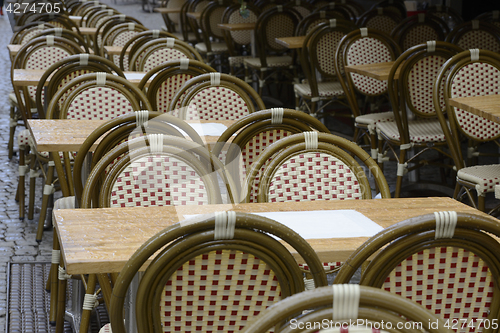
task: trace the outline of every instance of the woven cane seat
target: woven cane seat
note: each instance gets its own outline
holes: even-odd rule
[[[480,165],[463,168],[457,171],[457,180],[463,180],[475,184],[475,188],[478,194],[483,194],[487,192],[493,192],[495,189],[495,185],[500,184],[500,164],[495,164],[493,165]]]
[[[223,53],[228,51],[228,48],[225,42],[214,42],[216,43],[211,43],[211,52],[218,53]],[[196,44],[195,47],[199,52],[203,53],[207,53],[207,47],[206,43],[202,42]]]
[[[409,129],[410,142],[415,143],[438,142],[446,142],[446,140],[440,124],[437,119],[430,120],[426,119],[421,119],[417,120],[413,120]],[[390,140],[396,142],[401,140],[400,132],[397,127],[397,123],[395,122],[386,121],[384,122],[377,123],[377,130]]]
[[[318,91],[319,97],[325,97],[344,96],[344,91],[340,83],[338,82],[318,82],[317,87],[318,85]],[[294,88],[296,92],[298,92],[302,96],[312,96],[312,92],[311,87],[309,83],[302,83],[298,84],[294,84]]]
[[[288,56],[273,56],[269,57],[266,57],[267,65],[269,67],[284,67],[293,65],[292,57]],[[258,58],[248,58],[250,59],[245,59],[244,62],[248,65],[255,68],[262,68],[261,60]]]

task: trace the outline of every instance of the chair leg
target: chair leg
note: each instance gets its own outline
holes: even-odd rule
[[[48,167],[46,180],[44,188],[42,203],[38,225],[36,240],[39,244],[42,239],[47,210],[48,206],[49,198],[52,194],[53,187],[52,183],[54,172],[54,165],[53,161],[49,161],[49,165]]]
[[[19,178],[18,189],[19,211],[19,219],[24,219],[25,213],[25,175],[28,168],[28,167],[25,163],[25,148],[20,146],[19,149]]]
[[[60,260],[60,246],[57,235],[56,231],[54,228],[53,243],[52,258],[50,274],[50,291],[51,293],[50,304],[49,323],[54,326],[56,323],[57,308],[58,300],[58,271]]]
[[[30,180],[29,194],[28,213],[28,219],[31,220],[34,218],[34,211],[35,191],[37,174],[35,170],[37,158],[36,160],[36,154],[30,153],[30,170],[29,174]]]
[[[17,124],[17,118],[16,116],[15,107],[11,106],[10,109],[10,130],[8,146],[8,158],[11,159],[13,155],[13,148],[14,144],[15,132]]]
[[[479,194],[479,192],[477,196],[478,206],[478,210],[482,211],[483,213],[485,210],[485,194]]]
[[[65,310],[66,304],[66,295],[67,281],[64,277],[60,276],[62,272],[58,271],[58,288],[57,303],[56,324],[56,328],[55,333],[63,333],[64,329]],[[61,259],[58,268],[60,270],[65,270]]]
[[[89,322],[90,324],[90,318],[93,307],[93,302],[95,302],[95,297],[94,295],[96,287],[97,277],[95,274],[90,274],[88,278],[85,296],[80,325],[80,332],[88,332]]]
[[[397,168],[397,173],[396,186],[394,198],[399,198],[401,194],[402,184],[404,173],[404,165],[406,161],[406,150],[402,149],[400,151],[400,155]]]

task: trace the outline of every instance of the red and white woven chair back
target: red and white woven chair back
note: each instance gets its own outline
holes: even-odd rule
[[[112,191],[110,197],[110,207],[160,206],[181,205],[201,205],[208,204],[208,194],[202,179],[192,166],[182,160],[174,156],[162,155],[154,155],[135,159],[121,171],[112,187]]]
[[[96,71],[84,70],[79,70],[72,72],[62,79],[59,85],[58,90],[64,86],[68,83],[80,76],[86,74],[94,73]],[[59,107],[61,107],[66,99],[72,91],[73,91],[80,85],[73,85],[67,89],[62,96],[59,101]]]
[[[489,32],[485,30],[479,29],[473,29],[465,33],[464,33],[456,43],[457,45],[465,50],[478,48],[495,52],[500,52],[500,44],[497,38]]]
[[[33,69],[44,70],[48,68],[53,64],[71,55],[68,51],[56,46],[44,46],[46,47],[41,47],[29,54],[29,58],[25,61],[25,69]],[[30,97],[34,100],[36,96],[36,86],[29,86],[28,90]]]
[[[179,50],[171,48],[165,47],[166,48],[161,48],[154,51],[150,53],[143,58],[143,71],[147,72],[148,71],[161,64],[168,61],[182,59],[189,59],[189,57],[185,54]]]
[[[279,51],[286,50],[286,48],[276,42],[276,38],[294,36],[295,28],[295,23],[292,18],[287,15],[277,13],[267,21],[264,33],[268,47],[274,50]]]
[[[142,31],[128,30],[126,31],[122,31],[117,34],[113,40],[112,43],[113,46],[124,46],[130,39]],[[118,55],[113,55],[113,62],[118,65],[120,64],[120,56]],[[128,68],[128,55],[125,55],[124,60],[124,68]]]
[[[291,132],[280,129],[270,130],[261,132],[254,136],[243,148],[241,152],[242,159],[241,178],[240,180],[243,185],[246,177],[246,172],[262,151],[275,142],[292,134]],[[249,200],[252,202],[257,202],[259,181],[260,179],[259,174],[262,174],[268,163],[265,163],[253,181],[253,190]]]
[[[488,311],[492,301],[494,286],[492,275],[485,262],[475,254],[461,248],[451,247],[434,247],[417,253],[408,258],[395,268],[387,278],[383,286],[384,289],[415,301],[445,320],[459,319],[467,319],[467,323],[488,317]],[[458,325],[458,332],[481,332],[482,328],[473,328],[466,325]]]
[[[406,32],[403,42],[403,46],[404,50],[406,50],[413,46],[424,43],[428,41],[439,40],[440,38],[438,34],[435,29],[428,25],[422,24],[417,24],[414,26],[409,28]]]
[[[118,116],[134,111],[129,100],[120,92],[110,87],[104,86],[100,86],[96,87],[92,87],[81,92],[72,100],[67,110],[67,118],[70,119],[95,120],[105,120],[112,119]]]
[[[391,33],[397,25],[398,23],[393,19],[385,15],[377,15],[375,16],[374,16],[370,19],[368,19],[365,25],[368,29],[374,29],[385,33],[389,35],[391,34]]]
[[[312,22],[310,22],[306,29],[306,31],[305,35],[308,35],[310,31],[314,29],[317,26],[322,23],[328,23],[329,21],[328,19],[324,19],[318,18],[320,19],[315,20]]]
[[[268,202],[274,202],[325,200],[362,199],[362,190],[355,174],[343,161],[332,155],[321,152],[308,152],[295,155],[282,162],[275,172],[270,182],[268,193]]]
[[[317,57],[318,63],[317,65],[321,71],[328,74],[332,76],[336,75],[334,63],[333,59],[334,59],[337,46],[340,41],[346,34],[338,30],[324,34],[318,41],[316,45],[317,49]]]
[[[40,29],[37,27],[38,28],[31,29],[25,33],[23,37],[21,39],[19,44],[22,45],[23,45],[30,41],[31,39],[45,29]]]
[[[500,85],[492,82],[499,82],[500,78],[500,69],[487,63],[474,62],[462,67],[455,75],[451,87],[451,98],[456,97],[462,97],[482,95],[500,94]],[[500,137],[500,125],[484,118],[473,114],[467,111],[458,108],[454,108],[455,115],[459,126],[463,133],[476,140],[483,141],[492,140]]]
[[[351,45],[347,51],[346,61],[347,65],[357,65],[374,63],[387,62],[394,60],[391,55],[390,51],[386,45],[376,38],[365,37],[357,40]],[[350,73],[354,85],[361,93],[368,95],[379,95],[387,91],[387,81],[382,81],[362,75],[354,73]]]
[[[183,85],[186,82],[193,77],[193,75],[187,74],[178,74],[167,78],[161,85],[156,95],[157,111],[163,112],[167,112],[167,111],[174,96],[177,92]],[[183,101],[181,98],[179,102]]]
[[[186,120],[237,120],[250,113],[247,104],[243,98],[236,92],[227,88],[218,86],[211,86],[199,91],[190,101],[187,109]]]
[[[409,100],[417,114],[426,115],[435,115],[435,109],[433,103],[433,93],[432,91],[433,83],[441,67],[446,61],[447,59],[441,56],[433,55],[429,55],[417,61],[410,70],[408,77],[408,83]],[[440,97],[442,109],[445,109],[444,96],[444,92],[441,88],[440,93]],[[445,82],[441,82],[441,86],[443,86]]]
[[[249,14],[248,18],[244,18],[240,15],[239,11],[235,11],[229,16],[228,21],[229,24],[244,23],[255,23],[257,20],[257,16],[253,11],[249,10]],[[254,32],[250,30],[244,31],[231,31],[230,34],[235,43],[242,45],[246,45],[251,43],[251,34]]]
[[[167,282],[160,303],[160,310],[164,332],[188,331],[213,332],[236,332],[245,326],[246,322],[274,303],[280,300],[281,289],[272,269],[263,261],[253,255],[234,250],[220,250],[202,254],[190,260],[178,269]]]

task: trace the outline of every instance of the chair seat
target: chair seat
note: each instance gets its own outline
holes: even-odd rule
[[[111,333],[112,331],[110,323],[109,323],[105,325],[100,329],[99,333]]]
[[[9,93],[8,96],[9,104],[14,107],[18,107],[18,105],[19,105],[16,97],[14,93]]]
[[[221,53],[228,52],[228,48],[225,42],[221,42],[223,43],[211,43],[211,52],[216,53]],[[207,53],[207,47],[206,43],[202,42],[196,44],[195,47],[199,52],[203,53]]]
[[[442,142],[446,142],[445,137],[438,119],[419,119],[409,122],[410,142],[413,143]],[[377,130],[379,131],[390,140],[396,141],[400,141],[400,134],[398,130],[396,122],[384,122],[377,125]]]
[[[251,56],[234,56],[232,57],[228,57],[230,67],[231,66],[241,66],[244,64],[244,60],[246,59],[250,59],[253,57]]]
[[[267,57],[266,59],[267,63],[267,66],[272,68],[275,67],[283,67],[292,66],[293,62],[292,57],[288,56],[275,56],[271,57]],[[259,58],[251,58],[249,59],[245,59],[244,62],[248,65],[255,68],[261,68],[262,66],[261,62]]]
[[[493,165],[481,165],[468,167],[460,169],[457,173],[457,179],[458,181],[462,180],[476,184],[476,189],[479,194],[495,191],[495,186],[500,184],[500,164],[495,164]]]
[[[356,123],[369,126],[374,125],[377,123],[383,122],[394,121],[394,116],[393,112],[381,112],[379,113],[375,113],[363,115],[356,117],[355,120]]]
[[[328,97],[341,96],[345,94],[340,83],[341,82],[318,82],[318,89],[319,97]],[[312,97],[312,93],[310,85],[307,83],[298,83],[294,85],[294,90],[302,96]]]

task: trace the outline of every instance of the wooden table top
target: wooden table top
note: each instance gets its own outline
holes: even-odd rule
[[[83,35],[95,35],[97,31],[97,28],[95,27],[79,27],[80,34]]]
[[[202,12],[187,12],[186,15],[191,18],[197,20],[199,20],[201,17]]]
[[[381,81],[388,80],[389,74],[391,69],[394,62],[380,62],[382,63],[365,64],[361,65],[349,66],[345,66],[345,71],[359,74],[374,78]],[[397,70],[395,74],[395,78],[397,79],[399,75],[399,70]]]
[[[157,7],[156,9],[155,7],[153,11],[161,14],[173,14],[180,13],[181,11],[181,7],[175,8]]]
[[[217,26],[223,30],[233,31],[246,30],[254,30],[255,28],[255,23],[243,23],[225,24],[221,23]]]
[[[484,96],[465,97],[457,98],[449,98],[449,104],[472,113],[476,115],[480,116],[489,120],[500,124],[500,95],[488,95]]]
[[[34,139],[36,148],[38,152],[73,151],[78,151],[80,147],[89,135],[97,128],[107,120],[86,120],[64,119],[54,119],[50,120],[44,119],[30,119],[28,122],[28,127],[32,136]],[[217,141],[220,136],[205,136],[201,138],[208,144],[213,146]],[[219,123],[228,127],[236,121],[197,121],[200,123]]]
[[[303,44],[304,44],[305,36],[294,36],[292,37],[285,37],[277,38],[275,39],[277,43],[290,49],[293,49],[302,48]]]
[[[484,216],[488,215],[450,198],[435,198],[376,199],[368,200],[320,201],[284,203],[258,203],[231,205],[223,205],[150,207],[54,210],[53,214],[66,268],[69,274],[100,273],[119,272],[136,249],[152,236],[163,229],[183,219],[185,215],[213,213],[217,211],[230,210],[241,212],[299,211],[353,209],[361,213],[384,228],[406,219],[439,211],[454,211],[480,214]],[[368,238],[366,237],[351,238],[312,239],[308,240],[323,262],[343,261]]]
[[[123,47],[121,46],[104,46],[105,51],[106,49],[107,54],[111,56],[114,55],[120,55],[123,49]],[[128,49],[127,47],[126,54],[128,55],[130,51],[131,47],[129,47]]]
[[[46,70],[37,70],[19,69],[15,69],[13,77],[13,85],[20,87],[21,86],[37,86],[39,82],[45,71]],[[124,73],[127,80],[136,85],[138,85],[146,73],[147,72],[134,72],[126,71]],[[47,85],[50,81],[50,76],[46,82]]]

